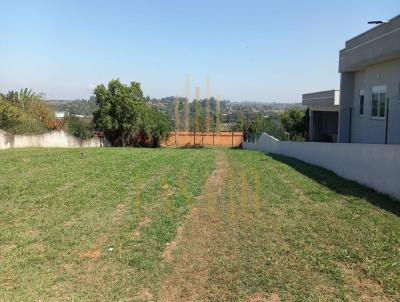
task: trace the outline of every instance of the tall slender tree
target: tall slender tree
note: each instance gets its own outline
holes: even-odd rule
[[[179,97],[175,97],[174,119],[175,121],[175,130],[176,132],[180,131],[180,99]]]
[[[215,131],[217,132],[221,131],[221,112],[220,103],[220,99],[217,95],[217,97],[215,101]]]
[[[199,132],[202,130],[201,123],[201,111],[200,96],[200,88],[198,87],[196,87],[196,97],[194,101],[194,130],[195,132]]]
[[[206,90],[205,109],[205,131],[208,132],[211,130],[211,118],[210,113],[211,115],[210,102],[210,79],[208,74],[206,77]]]
[[[189,96],[190,83],[190,79],[189,75],[186,75],[185,82],[185,91],[184,110],[184,131],[190,131],[190,115]]]

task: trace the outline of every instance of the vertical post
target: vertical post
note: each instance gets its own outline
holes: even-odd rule
[[[314,121],[313,112],[310,108],[309,111],[309,139],[310,141],[314,141]]]
[[[232,132],[232,148],[233,146],[233,142],[234,132]]]
[[[177,145],[177,131],[175,131],[175,145]]]
[[[389,98],[387,98],[386,114],[386,121],[385,136],[385,144],[389,143],[388,142],[388,129],[389,113]]]
[[[351,139],[352,125],[352,107],[350,107],[349,110],[350,111],[349,116],[349,136],[348,134],[349,139],[349,143],[351,143]]]
[[[215,146],[214,139],[215,135],[215,131],[213,131],[213,148]]]

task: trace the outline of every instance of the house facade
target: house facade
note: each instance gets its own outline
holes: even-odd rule
[[[339,60],[339,72],[341,73],[338,141],[344,143],[400,144],[400,15],[386,23],[382,24],[347,41],[344,49],[340,51]]]
[[[309,107],[309,140],[315,142],[337,142],[338,140],[339,104],[340,106],[340,91],[336,90],[325,91],[303,94],[302,97],[302,104]]]

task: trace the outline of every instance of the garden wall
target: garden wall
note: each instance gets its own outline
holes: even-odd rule
[[[189,132],[180,131],[178,132],[171,132],[170,137],[166,143],[168,145],[173,145],[200,144],[209,145],[232,146],[239,146],[243,139],[243,132]]]
[[[386,194],[400,200],[400,145],[362,144],[298,142],[280,141],[269,135],[264,133],[256,143],[243,142],[243,149],[255,150],[292,157],[314,165],[322,167],[332,171],[341,177],[352,180]]]
[[[37,147],[54,147],[67,148],[90,147],[100,147],[104,145],[103,141],[99,138],[95,138],[83,140],[71,135],[64,131],[55,131],[42,134],[38,135],[13,135],[0,129],[0,149],[18,148]]]

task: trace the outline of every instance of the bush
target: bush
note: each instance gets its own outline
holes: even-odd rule
[[[83,117],[83,118],[72,115],[69,115],[65,117],[64,128],[67,132],[81,139],[88,139],[93,137],[94,129],[92,119]]]
[[[18,92],[12,91],[5,95],[0,95],[0,128],[13,134],[40,134],[52,129],[51,126],[54,115],[47,103],[41,99],[43,95],[34,93],[31,90],[25,89]]]

